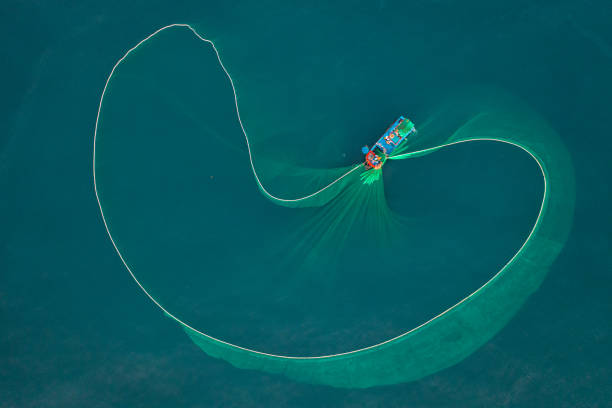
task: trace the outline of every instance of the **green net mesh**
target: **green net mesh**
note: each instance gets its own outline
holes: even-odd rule
[[[544,192],[537,220],[527,239],[512,258],[483,285],[453,306],[420,325],[384,342],[354,351],[331,355],[308,357],[292,357],[260,352],[226,342],[206,334],[204,329],[194,327],[164,307],[149,287],[138,280],[112,235],[111,220],[105,216],[103,192],[96,182],[96,170],[105,165],[104,159],[96,157],[96,139],[94,143],[94,178],[96,193],[107,231],[119,256],[140,287],[167,316],[178,323],[198,347],[211,356],[222,359],[237,367],[281,374],[300,381],[343,387],[367,387],[416,380],[457,363],[475,351],[506,325],[525,301],[538,287],[565,243],[570,229],[574,204],[574,178],[570,156],[556,134],[547,123],[517,101],[494,94],[472,90],[452,98],[422,124],[417,124],[419,132],[389,159],[400,160],[421,157],[462,143],[502,142],[510,149],[523,149],[538,163],[544,182]],[[395,165],[390,160],[382,170],[364,171],[362,164],[326,169],[320,169],[297,166],[279,156],[271,154],[256,154],[239,115],[239,120],[248,148],[234,152],[241,160],[250,162],[250,168],[260,192],[273,203],[286,207],[320,207],[304,235],[311,234],[319,251],[312,250],[313,256],[304,258],[304,264],[316,264],[320,255],[331,243],[346,241],[358,224],[360,230],[378,238],[382,245],[387,240],[397,240],[403,219],[389,208],[386,202],[382,175],[386,167]],[[113,69],[101,98],[96,127],[96,138],[108,108],[104,105],[104,97],[116,68],[135,50],[164,30],[175,27],[189,29],[208,46],[215,46],[187,25],[172,25],[157,31],[127,53]],[[232,82],[235,103],[237,108],[236,90]],[[320,236],[314,237],[316,231],[326,231]],[[227,79],[232,80],[223,66]]]
[[[283,374],[299,380],[345,387],[364,387],[415,380],[459,362],[482,345],[507,324],[528,296],[536,290],[563,246],[570,229],[573,210],[574,192],[573,171],[569,155],[553,131],[542,121],[527,112],[510,111],[477,112],[442,143],[422,148],[417,151],[394,157],[394,159],[409,159],[460,143],[488,140],[502,142],[526,150],[540,164],[545,182],[545,192],[538,220],[528,239],[508,264],[483,286],[455,306],[431,320],[399,337],[367,349],[341,355],[307,359],[285,358],[260,354],[216,341],[188,327],[183,327],[195,343],[210,355],[225,359],[238,367],[256,369]]]

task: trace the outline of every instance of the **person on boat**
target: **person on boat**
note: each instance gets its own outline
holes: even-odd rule
[[[377,168],[381,165],[381,160],[379,156],[374,153],[375,152],[370,151],[366,157],[366,162],[372,167]]]

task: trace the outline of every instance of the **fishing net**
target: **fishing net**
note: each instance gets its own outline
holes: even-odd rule
[[[101,98],[94,143],[94,181],[99,205],[109,237],[126,268],[143,291],[167,316],[178,323],[196,345],[209,355],[226,361],[237,367],[281,374],[297,380],[340,387],[367,387],[416,380],[450,366],[467,357],[503,328],[540,284],[568,237],[574,205],[574,180],[570,155],[548,124],[516,100],[473,90],[451,98],[417,127],[419,132],[392,155],[382,170],[365,170],[360,160],[344,166],[340,158],[329,158],[326,147],[316,148],[307,161],[287,148],[286,137],[252,137],[239,115],[237,87],[213,44],[187,25],[174,25],[158,30],[127,53],[113,69]],[[385,306],[368,302],[343,311],[341,288],[358,282],[364,299],[383,281],[390,281],[409,270],[410,256],[405,255],[413,220],[390,207],[385,192],[385,172],[401,162],[472,145],[495,143],[524,154],[535,163],[543,181],[543,193],[534,224],[524,240],[501,267],[490,271],[489,277],[445,306],[429,312],[411,315],[413,324],[400,330],[363,330],[374,335],[359,337],[359,325],[338,343],[350,349],[330,346],[314,353],[307,343],[280,351],[269,349],[269,314],[282,300],[287,310],[279,319],[293,319],[320,304],[322,316],[335,304],[338,318],[329,317],[328,329],[344,321],[365,319],[367,311]],[[179,41],[170,32],[186,31],[197,39],[193,47],[204,54],[213,51],[221,68],[215,76],[225,79],[203,84],[180,82],[162,92],[154,85],[166,80],[162,75],[183,66],[180,77],[197,78],[203,69],[180,61],[181,55],[170,55],[153,70],[145,70],[146,52]],[[244,321],[227,310],[226,304],[242,304],[252,313],[248,319],[262,330],[241,344]],[[191,146],[182,146],[173,123],[189,122],[199,137],[190,139]],[[205,108],[229,107],[216,113],[220,121],[203,120],[191,107]],[[398,288],[388,297],[398,299],[416,297],[421,289],[415,286],[413,295]],[[301,332],[275,334],[279,337],[310,337],[306,322]],[[355,257],[354,253],[377,254],[371,263]],[[186,192],[205,190],[205,195],[182,199]],[[313,295],[313,303],[297,301],[308,291]],[[173,162],[173,169],[166,172],[159,162]],[[454,275],[461,274],[462,265],[450,265]],[[151,102],[150,110],[135,109],[145,101]],[[213,228],[215,218],[226,220],[222,227]],[[269,236],[281,238],[269,245],[263,244]],[[384,321],[385,312],[374,316],[371,321]],[[173,257],[159,256],[173,247]],[[148,126],[152,116],[164,118]],[[265,269],[254,270],[253,264],[266,265]],[[151,270],[172,272],[167,274],[146,273]],[[227,135],[242,135],[241,141]],[[312,165],[326,162],[327,168]],[[184,216],[198,212],[202,217]],[[130,211],[119,208],[129,203]],[[194,311],[206,311],[204,318]]]

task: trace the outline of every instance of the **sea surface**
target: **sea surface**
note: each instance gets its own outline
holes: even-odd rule
[[[608,1],[396,2],[382,1],[332,4],[277,2],[119,2],[66,4],[7,1],[2,5],[4,62],[0,138],[0,407],[272,407],[493,407],[607,407],[612,405],[612,276],[612,226],[611,205],[612,7]],[[572,156],[576,178],[576,203],[572,233],[544,282],[502,332],[461,363],[416,382],[354,391],[299,383],[280,376],[242,370],[206,355],[145,296],[121,263],[106,233],[93,189],[92,164],[93,134],[101,92],[112,67],[127,50],[157,29],[172,23],[188,23],[215,43],[236,85],[242,118],[253,145],[255,165],[283,162],[305,169],[339,168],[362,160],[361,146],[373,143],[398,115],[408,115],[419,129],[448,98],[487,88],[493,103],[497,93],[512,94],[544,118],[559,135]],[[417,159],[388,162],[383,171],[388,209],[404,221],[400,240],[393,239],[383,256],[370,237],[353,236],[341,241],[321,226],[318,210],[282,208],[263,197],[253,179],[230,88],[210,46],[196,39],[188,29],[178,28],[165,31],[126,58],[109,85],[100,123],[97,174],[102,205],[115,241],[141,282],[169,310],[198,329],[226,341],[269,353],[304,356],[346,352],[400,335],[459,301],[489,279],[521,247],[537,216],[543,189],[538,167],[522,150],[492,143],[469,143]],[[287,185],[284,194],[296,194],[310,186]]]

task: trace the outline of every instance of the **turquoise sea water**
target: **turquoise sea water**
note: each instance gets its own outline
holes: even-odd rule
[[[13,58],[6,68],[5,132],[2,142],[3,227],[1,289],[2,340],[0,406],[498,406],[605,406],[610,392],[610,257],[609,174],[607,138],[612,36],[606,24],[612,11],[603,4],[513,2],[506,6],[441,2],[430,5],[379,3],[354,7],[268,4],[145,6],[82,5],[78,8],[8,5],[8,34],[23,39],[6,45]],[[577,205],[573,234],[543,285],[505,330],[463,363],[418,382],[361,391],[345,391],[296,383],[284,378],[239,370],[204,355],[142,295],[120,263],[106,237],[92,192],[91,169],[92,132],[99,95],[109,70],[123,52],[158,27],[174,22],[188,22],[216,42],[236,83],[247,128],[263,154],[274,144],[274,153],[311,166],[344,165],[360,159],[359,147],[372,141],[398,114],[408,114],[418,124],[449,93],[477,83],[502,88],[521,97],[552,124],[571,151],[577,178]],[[107,175],[108,205],[128,256],[165,301],[212,335],[264,351],[302,355],[346,351],[398,335],[463,297],[497,270],[522,242],[534,220],[542,187],[535,165],[522,153],[500,145],[463,146],[415,161],[391,163],[384,169],[388,200],[393,210],[414,220],[414,233],[406,237],[406,270],[385,270],[374,277],[363,268],[364,250],[356,246],[332,280],[310,273],[293,279],[276,266],[277,275],[266,275],[271,264],[300,242],[299,236],[279,239],[279,224],[292,232],[308,221],[307,211],[291,224],[277,222],[288,214],[258,196],[241,146],[229,155],[222,144],[238,138],[230,93],[209,50],[186,33],[173,32],[143,49],[113,83],[116,115],[106,156],[114,170]],[[251,213],[264,214],[255,224]],[[213,190],[219,202],[209,200]]]

